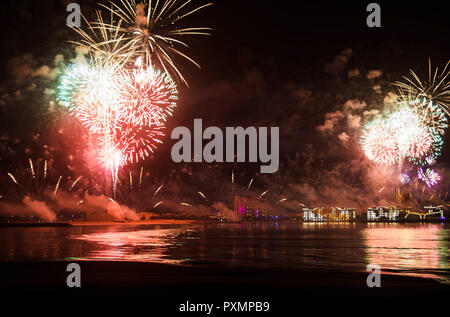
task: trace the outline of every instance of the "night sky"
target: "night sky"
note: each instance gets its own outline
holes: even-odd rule
[[[173,141],[169,140],[144,165],[157,179],[175,183],[172,194],[187,198],[191,195],[179,188],[196,186],[198,190],[209,193],[212,201],[224,201],[231,207],[223,183],[229,182],[231,170],[235,169],[241,186],[246,187],[249,179],[255,176],[255,193],[271,187],[272,201],[287,196],[294,202],[284,207],[290,208],[300,202],[307,204],[342,204],[363,208],[375,204],[389,203],[397,185],[385,180],[389,172],[377,170],[361,153],[358,142],[365,111],[381,109],[386,96],[395,89],[389,84],[408,74],[409,68],[423,74],[427,69],[427,59],[442,67],[450,56],[449,30],[450,26],[445,2],[379,1],[382,12],[382,28],[367,28],[366,22],[368,1],[313,1],[275,1],[220,0],[191,19],[198,26],[210,26],[214,29],[212,36],[192,38],[190,52],[203,68],[197,69],[183,62],[182,70],[191,87],[180,87],[180,103],[175,115],[168,124],[168,135],[175,126],[192,126],[194,118],[202,118],[205,126],[280,126],[280,158],[282,163],[279,172],[273,175],[259,175],[257,166],[246,164],[198,164],[176,165],[170,161],[170,147]],[[67,1],[39,0],[3,0],[0,20],[2,24],[0,92],[0,135],[2,139],[2,167],[7,170],[17,167],[30,156],[37,157],[51,154],[41,154],[37,142],[54,146],[55,167],[64,173],[68,155],[77,149],[62,137],[54,136],[64,122],[58,109],[49,105],[53,98],[48,89],[56,88],[58,77],[42,76],[35,72],[43,65],[54,66],[55,55],[62,54],[67,61],[74,56],[73,46],[66,41],[76,39],[77,35],[65,26]],[[446,145],[438,163],[444,174],[439,190],[448,191],[449,138],[447,132]],[[91,17],[97,1],[78,1],[85,16]],[[332,121],[332,127],[327,130],[325,121],[338,111],[345,117],[341,120]],[[70,173],[76,173],[83,169],[81,161],[73,164]],[[366,75],[373,70],[379,71],[380,77],[369,79]],[[383,195],[376,194],[382,185],[388,187]],[[32,137],[38,134],[42,140],[38,142]],[[351,76],[357,69],[359,75]]]

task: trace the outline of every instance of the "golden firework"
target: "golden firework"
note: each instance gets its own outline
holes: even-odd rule
[[[405,82],[396,82],[393,84],[399,88],[401,98],[412,100],[416,98],[425,98],[441,107],[450,116],[450,83],[449,79],[450,71],[450,59],[440,73],[439,68],[433,69],[431,62],[429,59],[428,76],[427,80],[421,80],[419,76],[411,69],[410,72],[412,78],[404,77]]]
[[[97,22],[89,22],[83,17],[88,26],[88,32],[76,27],[74,29],[83,38],[74,44],[87,48],[93,56],[107,60],[114,59],[122,65],[138,63],[143,68],[152,67],[164,71],[171,77],[179,78],[182,82],[187,83],[176,64],[175,60],[177,56],[187,60],[199,67],[198,63],[181,50],[189,47],[184,37],[195,35],[209,35],[212,29],[207,27],[184,27],[181,22],[187,17],[213,4],[209,3],[198,6],[190,6],[192,0],[149,0],[139,4],[134,0],[120,0],[120,5],[109,0],[109,5],[100,4],[107,12],[96,11]],[[109,15],[108,21],[103,17]]]

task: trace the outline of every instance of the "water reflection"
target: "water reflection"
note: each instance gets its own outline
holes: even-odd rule
[[[171,248],[181,246],[176,240],[177,235],[181,232],[180,229],[160,229],[148,230],[128,231],[102,232],[85,234],[80,236],[73,236],[71,238],[87,242],[96,246],[86,257],[86,259],[99,260],[114,260],[127,261],[150,262],[179,263],[179,260],[172,260],[167,258],[167,251]]]
[[[241,224],[206,224],[183,226],[164,225],[160,226],[116,226],[37,228],[0,228],[0,261],[47,260],[58,260],[70,258],[86,259],[194,264],[225,265],[272,268],[290,268],[310,270],[342,271],[365,271],[367,264],[372,263],[379,264],[383,270],[394,273],[436,278],[449,282],[449,262],[450,230],[448,225],[423,225],[383,224],[365,225],[356,224],[270,223],[243,223]]]
[[[392,271],[398,274],[440,279],[450,283],[450,280],[446,272],[449,268],[449,254],[448,250],[449,238],[448,229],[446,230],[443,225],[411,225],[389,224],[370,224],[362,231],[365,241],[367,256],[367,262],[378,264],[386,271]]]

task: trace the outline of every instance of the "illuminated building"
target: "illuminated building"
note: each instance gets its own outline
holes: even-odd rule
[[[425,206],[424,208],[426,212],[425,216],[423,217],[436,217],[440,219],[441,220],[445,220],[444,211],[444,207],[442,206]]]
[[[137,214],[140,218],[143,221],[147,221],[151,220],[151,219],[156,217],[158,215],[148,212],[138,212]]]
[[[308,222],[348,222],[356,220],[356,208],[345,208],[333,207],[329,208],[319,207],[314,209],[306,208],[302,208],[303,218],[302,216],[303,221]]]
[[[322,221],[321,216],[320,214],[316,214],[313,209],[305,208],[302,209],[303,215],[303,221]]]
[[[368,209],[367,214],[367,221],[372,222],[384,222],[382,221],[390,222],[399,221],[400,213],[405,210],[402,210],[395,207],[386,207],[380,206],[378,207],[373,207]]]
[[[419,216],[418,220],[428,220],[432,221],[433,220],[437,221],[441,220],[445,220],[444,211],[444,210],[443,206],[425,206],[424,208],[425,212],[414,212],[410,211],[405,215],[405,219],[411,215],[412,216]]]
[[[278,215],[275,215],[274,211],[266,201],[261,199],[258,200],[245,197],[235,196],[234,203],[234,211],[237,216],[241,219],[252,220],[274,220],[278,219]]]
[[[367,212],[367,222],[389,222],[410,221],[441,220],[445,220],[444,211],[443,206],[425,206],[424,209],[426,211],[413,211],[411,207],[407,208],[393,207],[377,207],[369,208]]]

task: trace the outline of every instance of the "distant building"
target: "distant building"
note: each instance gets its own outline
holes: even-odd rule
[[[435,213],[436,214],[441,214],[439,215],[444,216],[444,207],[442,206],[425,206],[424,208],[427,214]]]
[[[86,218],[86,213],[84,212],[77,211],[66,209],[64,209],[57,213],[57,220],[60,221],[84,221]]]
[[[400,215],[405,212],[408,212],[411,208],[401,209],[392,206],[390,207],[378,206],[380,207],[376,207],[368,208],[367,215],[367,221],[370,222],[381,222],[385,221],[388,222],[392,222],[399,221],[400,219]]]
[[[436,221],[445,220],[444,211],[444,207],[442,206],[425,206],[424,208],[424,212],[414,212],[410,211],[406,214],[405,219],[407,218],[409,219],[416,220],[425,221],[423,220],[432,221]]]
[[[234,203],[234,211],[237,216],[241,219],[254,220],[274,220],[278,219],[278,215],[275,215],[275,210],[264,200],[258,200],[250,198],[238,196],[235,196]]]
[[[303,215],[302,216],[302,220],[305,221],[311,222],[318,221],[322,221],[322,215],[314,212],[314,209],[307,208],[303,208],[302,211]]]
[[[344,208],[334,207],[328,208],[320,207],[312,209],[308,208],[302,208],[303,215],[302,219],[306,222],[348,222],[356,220],[356,208]]]
[[[143,211],[145,212],[137,212],[138,217],[143,221],[148,221],[156,217],[157,217],[157,215],[153,213],[147,212]]]

